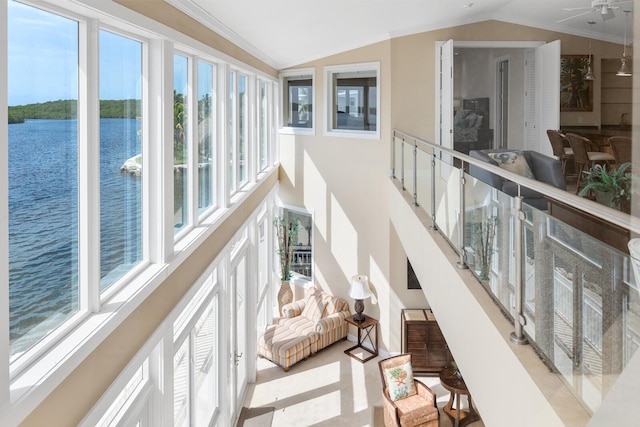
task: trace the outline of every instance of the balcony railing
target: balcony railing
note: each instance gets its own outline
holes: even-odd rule
[[[482,161],[394,130],[392,150],[392,175],[413,198],[413,202],[431,216],[432,226],[442,233],[459,255],[458,267],[469,269],[514,324],[511,340],[518,344],[531,344],[551,369],[558,373],[579,400],[591,413],[595,412],[640,344],[640,293],[634,277],[631,258],[626,245],[609,245],[594,237],[593,227],[600,233],[610,227],[616,235],[628,238],[640,234],[631,216],[549,185],[523,177]],[[545,194],[549,207],[560,206],[563,213],[571,212],[574,217],[564,215],[562,222],[553,209],[540,210],[528,205],[522,196],[512,197],[467,174],[470,164],[515,182],[519,196],[525,188]]]

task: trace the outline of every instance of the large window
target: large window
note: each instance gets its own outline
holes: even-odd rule
[[[270,95],[269,86],[266,81],[260,80],[259,83],[259,90],[258,109],[259,107],[258,120],[258,170],[261,171],[267,167],[269,163],[269,155],[268,150],[270,134],[269,111]]]
[[[346,66],[326,67],[326,87],[329,92],[327,97],[330,101],[327,106],[327,133],[340,134],[351,136],[356,133],[362,136],[379,137],[377,122],[379,106],[378,86],[379,78],[379,64],[359,64]]]
[[[176,54],[174,57],[174,136],[173,140],[174,158],[173,172],[174,180],[174,231],[177,233],[189,224],[189,189],[188,158],[189,136],[188,115],[189,58]]]
[[[200,214],[204,212],[215,205],[216,197],[214,176],[215,170],[215,123],[216,115],[214,86],[215,78],[214,72],[215,68],[212,64],[200,61],[198,64],[198,208]]]
[[[283,100],[283,126],[291,128],[313,128],[313,74],[311,70],[299,70],[292,72],[286,72],[282,74]]]
[[[9,206],[9,290],[11,354],[16,357],[79,311],[79,285],[78,152],[79,144],[77,115],[78,101],[78,22],[61,16],[15,2],[8,1],[8,94],[9,116],[8,146]]]
[[[210,425],[212,420],[217,415],[218,401],[218,321],[217,269],[213,271],[206,280],[203,287],[174,323],[174,341],[175,345],[174,362],[174,426],[184,426],[205,427]]]
[[[242,187],[247,182],[248,176],[248,144],[249,120],[248,111],[247,76],[240,74],[238,76],[238,94],[237,117],[238,127],[237,131],[238,135],[238,144],[236,157],[237,159],[237,167],[238,187]]]
[[[9,253],[0,259],[0,270],[8,275],[0,289],[0,298],[8,305],[0,336],[0,353],[10,357],[10,363],[0,363],[0,419],[23,420],[59,384],[66,372],[71,372],[151,293],[197,249],[198,237],[214,229],[237,208],[228,196],[255,178],[255,170],[266,171],[272,156],[274,105],[268,89],[275,83],[268,76],[238,71],[244,64],[218,65],[214,50],[202,51],[186,37],[179,41],[112,17],[102,20],[101,1],[88,8],[82,1],[41,0],[37,7],[9,0],[0,16],[0,24],[7,28],[6,91],[0,91],[0,102],[8,104],[8,132],[0,132],[0,155],[7,166],[1,198],[8,214],[1,218],[0,247]],[[169,367],[175,355],[176,372],[188,372],[187,409],[176,404],[177,418],[187,414],[190,425],[208,425],[218,405],[218,304],[214,294],[191,313],[186,329],[181,329],[174,351],[163,353],[162,366]],[[135,359],[136,367],[118,384],[127,390],[107,393],[117,402],[100,402],[88,425],[95,425],[105,413],[104,425],[148,423],[168,417],[149,396],[158,382],[147,371],[157,372],[158,359],[155,355],[146,361]],[[230,168],[220,155],[228,151],[215,138],[230,123]],[[224,207],[224,215],[208,215],[217,207]],[[168,368],[161,373],[170,385],[172,378]],[[264,82],[261,96],[257,92],[257,81]],[[229,97],[215,92],[230,87]],[[230,182],[232,189],[223,187],[220,182]],[[176,389],[177,403],[183,390]],[[124,362],[122,353],[114,363]]]
[[[106,289],[142,260],[142,146],[141,141],[142,105],[142,43],[107,31],[102,30],[99,37],[100,60],[100,235],[101,289]]]

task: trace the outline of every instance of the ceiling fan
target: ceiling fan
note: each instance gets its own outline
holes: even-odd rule
[[[557,23],[561,23],[578,17],[596,12],[600,13],[603,20],[611,19],[615,17],[613,10],[620,10],[622,4],[632,3],[632,1],[623,1],[611,2],[608,0],[591,0],[591,7],[565,8],[562,9],[566,11],[579,11],[583,10],[585,11],[555,22]]]

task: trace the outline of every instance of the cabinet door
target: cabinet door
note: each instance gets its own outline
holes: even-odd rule
[[[449,362],[449,354],[448,347],[437,323],[435,322],[430,322],[427,326],[428,336],[427,355],[428,359],[427,362],[430,369],[439,369],[445,367]]]
[[[417,368],[425,367],[427,364],[427,351],[426,347],[427,339],[427,329],[425,323],[406,324],[407,332],[407,352],[412,353],[412,365]]]

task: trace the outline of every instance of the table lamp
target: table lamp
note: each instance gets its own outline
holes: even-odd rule
[[[365,275],[357,275],[352,277],[351,284],[349,292],[349,296],[355,300],[354,308],[356,312],[353,318],[355,321],[360,322],[364,321],[366,317],[363,313],[364,309],[364,304],[363,300],[371,296],[372,294],[369,287],[368,281],[368,277]]]

